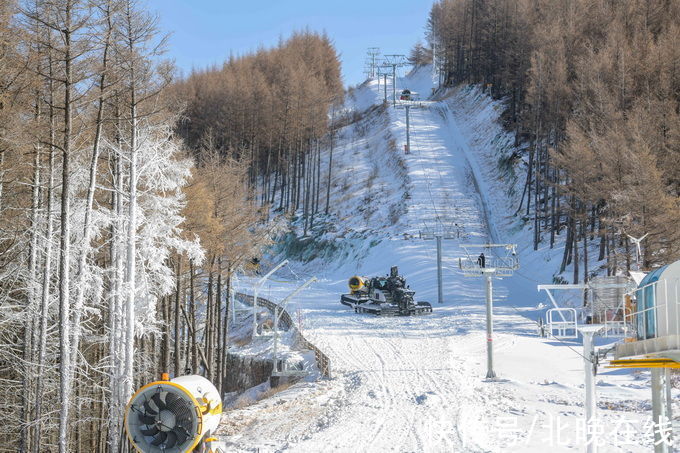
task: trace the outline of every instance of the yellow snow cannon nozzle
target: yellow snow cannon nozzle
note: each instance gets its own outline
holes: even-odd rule
[[[349,279],[348,285],[352,293],[360,292],[361,290],[365,288],[365,283],[364,278],[363,278],[359,276],[354,276]]]

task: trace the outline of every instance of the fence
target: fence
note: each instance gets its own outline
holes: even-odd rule
[[[548,330],[551,336],[559,338],[578,338],[578,330],[577,313],[574,308],[552,308],[547,311],[547,316]],[[560,320],[556,320],[554,316],[556,313],[560,315]]]
[[[331,361],[328,356],[305,338],[295,325],[290,314],[275,303],[264,298],[258,296],[258,305],[266,308],[273,313],[277,307],[280,313],[279,325],[290,331],[292,328],[295,345],[301,349],[306,350],[310,350],[314,352],[317,366],[322,375],[327,378],[331,378]],[[242,302],[251,306],[253,305],[253,296],[243,293],[236,293],[236,297]]]

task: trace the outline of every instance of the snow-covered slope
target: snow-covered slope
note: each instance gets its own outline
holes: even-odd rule
[[[452,90],[434,101],[423,101],[423,108],[411,110],[411,154],[404,154],[405,122],[403,109],[369,107],[381,101],[382,87],[374,80],[358,89],[346,108],[365,113],[364,123],[369,126],[357,138],[346,129],[333,157],[337,164],[333,201],[335,228],[324,233],[326,241],[351,241],[351,253],[341,247],[294,266],[300,278],[316,275],[321,281],[294,302],[304,316],[303,329],[306,336],[332,358],[334,379],[295,386],[260,404],[224,414],[223,433],[233,449],[247,451],[380,451],[513,452],[576,451],[584,445],[582,345],[538,338],[534,320],[542,310],[535,284],[552,281],[555,251],[532,251],[528,236],[511,217],[513,204],[496,163],[498,152],[504,152],[511,142],[498,123],[499,105],[471,88]],[[648,374],[601,370],[598,381],[601,451],[648,451],[651,437],[644,422],[649,420]],[[458,257],[463,255],[462,243],[482,243],[488,240],[518,242],[522,267],[515,277],[494,281],[496,370],[501,379],[485,381],[486,344],[483,282],[478,278],[465,278],[456,271]],[[356,314],[338,302],[350,275],[384,275],[396,264],[418,297],[433,302],[434,314],[410,318],[383,318]],[[461,233],[458,239],[445,241],[444,304],[437,304],[435,243],[417,238],[419,231],[442,227]],[[431,69],[423,68],[398,81],[398,88],[410,88],[424,95],[431,93]],[[296,283],[273,282],[261,295],[276,300],[282,298]],[[369,190],[367,180],[376,189],[374,203],[361,203]],[[396,206],[393,219],[385,206]]]

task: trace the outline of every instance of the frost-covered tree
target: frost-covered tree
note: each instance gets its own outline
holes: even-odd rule
[[[430,49],[426,48],[421,42],[417,42],[410,51],[408,58],[409,63],[415,66],[419,66],[431,63],[432,59],[432,55]]]
[[[122,410],[130,397],[125,391],[133,386],[135,369],[129,369],[127,349],[132,349],[132,358],[136,356],[134,340],[150,331],[157,331],[160,327],[157,320],[156,305],[159,299],[171,293],[175,285],[173,268],[169,265],[172,253],[186,254],[200,264],[203,254],[197,240],[183,237],[181,226],[184,219],[181,213],[184,206],[184,195],[182,189],[190,178],[191,161],[183,157],[178,142],[172,139],[171,129],[172,121],[154,125],[147,119],[138,122],[134,141],[135,151],[131,151],[134,142],[121,133],[119,142],[106,142],[106,148],[117,161],[123,162],[125,177],[133,187],[128,187],[117,194],[125,208],[114,214],[113,222],[126,226],[120,231],[121,237],[111,239],[121,245],[120,250],[134,249],[134,263],[125,265],[127,269],[122,282],[113,283],[126,295],[123,304],[113,304],[111,316],[113,321],[109,335],[111,358],[111,386],[117,388],[111,403],[111,416],[121,421]],[[135,192],[134,205],[126,195]],[[114,278],[122,277],[119,272]],[[115,436],[113,429],[109,435]],[[128,304],[131,296],[132,304]]]
[[[0,405],[6,420],[0,427],[0,449],[25,452],[104,452],[126,447],[121,436],[122,411],[133,389],[175,364],[194,359],[185,353],[186,332],[193,328],[202,358],[197,370],[217,380],[224,379],[226,293],[231,273],[267,241],[252,190],[252,173],[247,163],[219,157],[215,162],[190,157],[175,136],[178,111],[167,95],[173,68],[158,58],[164,39],[156,33],[155,20],[134,0],[19,0],[0,3],[0,383]],[[184,317],[183,287],[193,278],[198,310],[192,324]],[[208,225],[199,225],[198,213],[210,213]],[[196,196],[196,187],[204,187],[203,196]]]

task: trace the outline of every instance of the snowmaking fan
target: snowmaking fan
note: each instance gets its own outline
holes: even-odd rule
[[[125,415],[125,427],[128,438],[137,451],[144,453],[179,453],[192,452],[199,445],[216,441],[211,435],[217,427],[222,411],[221,399],[216,388],[205,377],[193,376],[180,376],[172,380],[163,380],[150,383],[140,388],[131,399],[126,408]],[[217,452],[221,450],[209,450]]]

